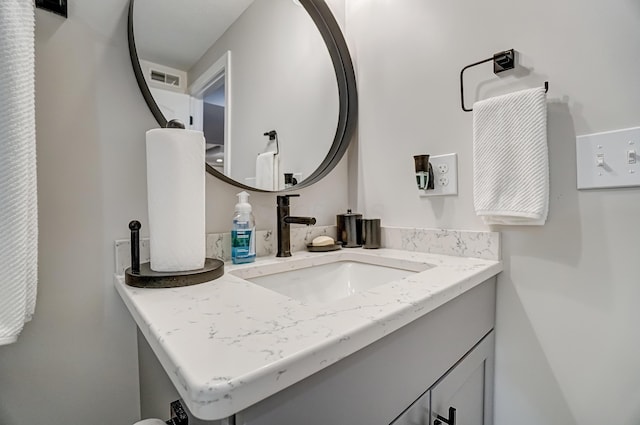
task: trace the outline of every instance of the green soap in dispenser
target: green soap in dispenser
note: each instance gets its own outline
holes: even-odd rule
[[[248,201],[249,193],[243,191],[237,194],[238,198],[238,202],[235,206],[235,211],[233,219],[233,226],[231,232],[231,255],[233,264],[238,264],[249,263],[255,261],[256,252],[255,229],[255,221],[252,212],[252,208]]]

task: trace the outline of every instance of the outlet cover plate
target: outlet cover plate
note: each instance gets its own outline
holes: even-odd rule
[[[434,189],[430,190],[419,190],[421,197],[443,196],[458,195],[457,169],[457,154],[453,153],[444,155],[430,156],[429,161],[432,166],[434,174]]]

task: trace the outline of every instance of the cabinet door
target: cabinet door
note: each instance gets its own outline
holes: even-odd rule
[[[406,410],[397,418],[390,425],[425,425],[429,424],[430,412],[430,391],[427,391],[419,398]]]
[[[491,425],[493,421],[493,378],[494,336],[493,331],[466,355],[431,388],[431,424],[468,425]],[[455,422],[450,416],[450,408],[455,408]]]

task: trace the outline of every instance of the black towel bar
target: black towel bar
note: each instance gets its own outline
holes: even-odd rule
[[[508,50],[496,53],[491,57],[466,66],[460,71],[460,84],[461,102],[462,110],[466,112],[470,112],[474,109],[465,107],[464,100],[463,75],[466,69],[491,61],[493,61],[495,74],[515,68],[515,53],[514,49]],[[545,93],[548,92],[549,84],[547,80],[544,84],[545,89]]]
[[[41,9],[46,10],[59,15],[67,19],[67,0],[35,0],[36,7]]]

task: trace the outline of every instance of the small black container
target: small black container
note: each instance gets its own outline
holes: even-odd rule
[[[346,214],[339,214],[336,216],[337,222],[337,238],[344,248],[354,248],[362,246],[362,227],[361,222],[362,218],[362,214],[354,213],[349,209]]]
[[[381,248],[381,219],[363,219],[361,229],[362,227],[362,239],[364,249],[376,249]]]

